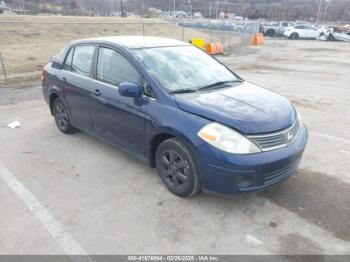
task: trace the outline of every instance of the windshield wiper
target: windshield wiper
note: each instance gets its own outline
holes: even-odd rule
[[[199,88],[198,90],[205,90],[219,88],[221,86],[225,84],[239,82],[243,82],[243,80],[239,79],[238,80],[224,81],[219,81],[209,85],[205,86]]]
[[[197,91],[197,89],[180,89],[178,90],[177,90],[169,92],[169,94],[177,94],[188,93],[192,93]]]

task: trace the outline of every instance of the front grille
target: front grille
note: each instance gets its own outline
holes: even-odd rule
[[[297,119],[294,124],[290,127],[282,131],[275,133],[266,134],[262,135],[258,135],[248,136],[248,138],[258,146],[259,146],[262,151],[267,151],[275,149],[286,146],[290,144],[294,141],[298,134],[300,127],[299,121]]]

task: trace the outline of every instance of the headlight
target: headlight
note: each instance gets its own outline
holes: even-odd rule
[[[299,110],[294,107],[296,114],[297,122],[298,120],[300,127],[302,123],[302,118]]]
[[[208,143],[217,148],[221,150],[229,153],[238,154],[247,154],[261,152],[261,150],[247,138],[232,129],[218,123],[213,122],[207,125],[202,128],[197,134],[201,138]]]
[[[301,115],[299,111],[297,111],[297,116],[300,126],[302,123],[302,119]]]

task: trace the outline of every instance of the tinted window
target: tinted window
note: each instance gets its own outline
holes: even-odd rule
[[[287,27],[288,26],[288,22],[286,22],[282,23],[283,28],[284,27]]]
[[[306,27],[304,26],[297,26],[294,28],[299,29],[304,29]]]
[[[72,48],[70,49],[65,61],[63,66],[62,69],[66,70],[71,71],[71,67],[73,54],[74,52],[74,48]]]
[[[106,83],[111,84],[117,86],[121,83],[124,82],[138,83],[140,79],[140,75],[136,70],[124,57],[114,50],[107,48],[100,47],[99,52],[97,66],[97,76],[96,74],[97,79]]]
[[[91,72],[91,67],[93,59],[94,50],[95,46],[89,46],[84,45],[80,46],[76,46],[75,49],[73,57],[72,67],[72,71],[84,76],[89,77]]]

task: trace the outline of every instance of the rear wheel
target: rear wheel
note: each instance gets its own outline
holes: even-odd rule
[[[293,33],[290,35],[290,39],[291,39],[295,40],[299,38],[299,35],[297,33]]]
[[[184,144],[177,139],[174,138],[163,141],[158,147],[156,153],[156,165],[158,173],[168,190],[178,196],[183,197],[189,197],[194,195],[200,191],[199,179],[195,162],[193,157],[191,153]]]
[[[53,105],[53,113],[55,120],[56,124],[60,131],[66,134],[70,134],[74,132],[75,130],[71,125],[69,116],[68,111],[65,105],[61,99],[61,98],[58,97],[54,100]]]
[[[271,37],[275,36],[275,30],[270,29],[266,31],[268,32],[265,33],[266,36],[270,36]]]

